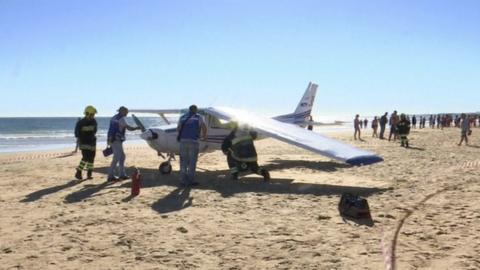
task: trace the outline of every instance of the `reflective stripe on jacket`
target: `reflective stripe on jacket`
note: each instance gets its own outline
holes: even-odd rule
[[[79,149],[82,150],[96,151],[96,146],[94,145],[83,144],[79,144]]]

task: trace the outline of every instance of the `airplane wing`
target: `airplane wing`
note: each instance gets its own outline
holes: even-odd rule
[[[307,121],[303,122],[304,125],[321,126],[336,126],[345,124],[346,123],[342,121],[326,122],[316,122]],[[298,124],[297,122],[296,124]]]
[[[183,111],[179,109],[168,109],[164,110],[146,109],[131,109],[133,110],[129,110],[129,112],[134,113],[141,113],[158,114],[167,124],[171,124],[169,120],[164,116],[167,114],[179,114]]]
[[[240,110],[226,107],[212,107],[204,110],[208,113],[220,119],[228,121],[237,121],[241,124],[246,124],[261,134],[268,137],[272,137],[279,140],[331,158],[353,165],[367,165],[382,161],[384,159],[374,153],[359,149],[347,144],[311,131],[306,130],[294,125],[285,123],[269,118],[256,115],[250,112]]]
[[[182,111],[182,109],[165,109],[161,110],[153,109],[131,109],[133,110],[129,110],[129,112],[136,113],[143,113],[160,114],[180,114]]]

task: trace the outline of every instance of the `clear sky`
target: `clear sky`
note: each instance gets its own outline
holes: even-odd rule
[[[64,0],[0,0],[0,116],[75,116],[81,114],[86,104],[97,106],[100,115],[111,116],[120,105],[136,108],[182,108],[194,103],[200,106],[223,105],[245,108],[267,114],[288,113],[294,109],[309,81],[317,83],[319,87],[314,115],[378,114],[394,110],[413,113],[480,111],[480,1],[473,0],[349,1],[289,0],[256,1],[240,0],[209,1],[195,0],[150,1]]]

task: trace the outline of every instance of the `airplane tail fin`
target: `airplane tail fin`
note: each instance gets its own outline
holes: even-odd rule
[[[313,106],[317,91],[318,85],[310,82],[302,98],[298,104],[294,112],[290,114],[274,117],[276,120],[287,123],[296,124],[304,127],[309,120],[309,117],[311,114]]]
[[[304,94],[304,95],[297,106],[295,112],[294,110],[294,114],[299,114],[307,112],[311,113],[316,95],[318,85],[311,82],[309,82],[308,86]]]

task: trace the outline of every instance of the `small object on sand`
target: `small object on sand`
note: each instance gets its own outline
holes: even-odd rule
[[[186,233],[189,231],[187,229],[183,227],[179,227],[178,229],[177,227],[177,231],[181,232],[182,233]]]
[[[353,218],[371,218],[370,210],[368,203],[366,199],[359,196],[348,193],[344,193],[341,197],[338,207],[339,211],[342,216],[347,216]]]
[[[135,170],[133,174],[131,176],[132,181],[131,188],[131,196],[137,196],[140,194],[141,176],[141,175],[138,169],[136,167]]]

